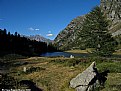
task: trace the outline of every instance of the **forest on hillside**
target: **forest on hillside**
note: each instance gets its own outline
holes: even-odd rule
[[[56,49],[57,48],[53,47],[54,46],[50,43],[48,46],[47,43],[39,41],[39,42],[35,40],[31,40],[25,37],[21,37],[20,34],[19,35],[16,31],[14,34],[12,34],[5,29],[1,30],[3,29],[0,29],[0,56],[3,56],[7,54],[17,54],[25,56],[38,56],[42,53],[56,51]]]

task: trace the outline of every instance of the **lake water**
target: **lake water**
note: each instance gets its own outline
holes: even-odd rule
[[[46,57],[54,57],[61,56],[66,57],[70,57],[71,55],[75,57],[88,57],[89,55],[85,53],[73,53],[61,52],[46,52],[48,53],[44,53],[39,56]]]
[[[39,56],[44,57],[60,57],[61,56],[66,57],[70,57],[71,55],[78,58],[81,57],[89,57],[89,54],[85,53],[75,53],[61,52],[46,52],[48,53],[44,53]],[[110,57],[108,58],[121,58],[121,55],[114,55]]]

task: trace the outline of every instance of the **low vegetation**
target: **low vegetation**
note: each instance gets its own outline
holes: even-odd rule
[[[69,50],[64,52],[76,53],[88,53],[88,51],[86,50]]]
[[[121,86],[120,80],[121,82],[121,59],[97,58],[71,58],[67,58],[59,57],[55,58],[39,57],[35,57],[33,58],[23,59],[19,59],[19,61],[23,61],[29,63],[25,65],[25,64],[19,66],[15,66],[11,67],[9,75],[18,81],[18,82],[22,80],[30,80],[36,83],[37,86],[45,91],[75,91],[75,90],[69,87],[69,83],[71,79],[84,70],[94,61],[96,61],[96,63],[97,67],[100,72],[105,70],[108,69],[110,70],[110,72],[108,76],[108,80],[106,81],[105,88],[104,88],[100,91],[119,91],[121,90],[120,86]],[[23,68],[26,67],[28,71],[25,73],[23,72]],[[23,87],[17,86],[15,87],[17,88],[21,88]],[[17,61],[18,63],[18,60]]]

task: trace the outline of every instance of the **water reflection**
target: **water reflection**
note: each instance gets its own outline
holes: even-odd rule
[[[76,57],[88,57],[90,55],[85,53],[79,53],[81,54],[77,53],[73,53],[61,52],[48,52],[43,54],[42,54],[39,56],[46,57],[60,57],[58,56],[67,57],[73,56]]]
[[[73,56],[77,58],[80,57],[89,57],[91,55],[87,53],[75,53],[61,52],[46,52],[48,53],[44,53],[39,56],[44,57],[68,57]],[[110,57],[105,57],[108,58],[121,58],[121,55],[113,55]]]

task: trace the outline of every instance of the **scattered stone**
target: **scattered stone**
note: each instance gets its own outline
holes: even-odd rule
[[[72,55],[70,55],[70,58],[74,58],[74,56]]]
[[[27,71],[26,67],[23,67],[23,71],[26,72]]]

